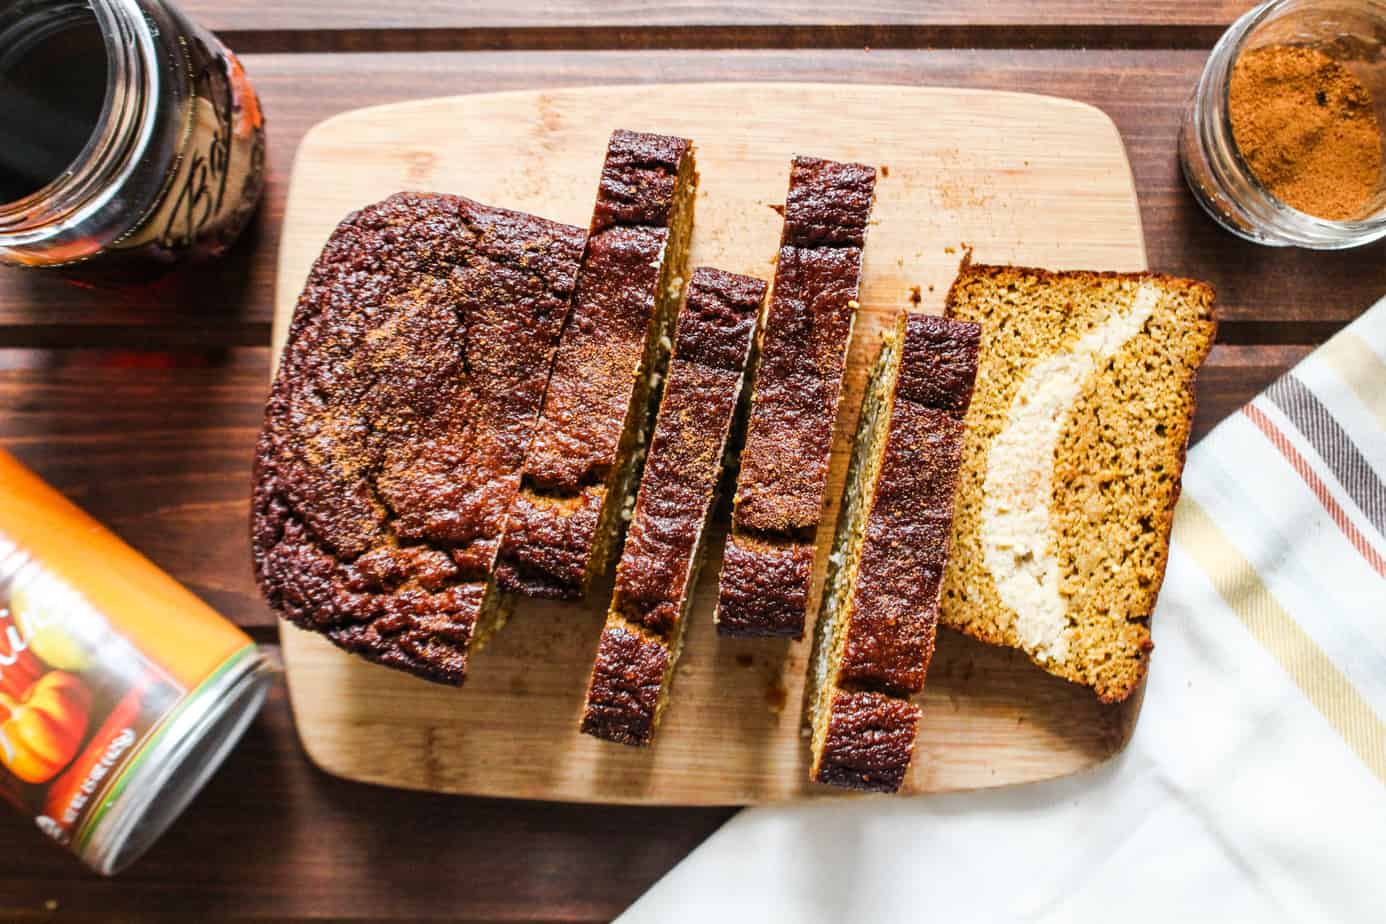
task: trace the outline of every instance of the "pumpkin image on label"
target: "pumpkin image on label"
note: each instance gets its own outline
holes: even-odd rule
[[[92,694],[77,676],[56,669],[43,675],[18,700],[6,693],[0,694],[0,762],[19,779],[27,783],[44,783],[66,767],[76,754],[86,733]]]
[[[51,667],[74,672],[85,670],[91,664],[91,652],[78,636],[64,625],[61,614],[53,604],[31,598],[31,594],[23,587],[13,589],[10,604],[10,610],[21,637],[27,640],[28,648],[39,658]]]

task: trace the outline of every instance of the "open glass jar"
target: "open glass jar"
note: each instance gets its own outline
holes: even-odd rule
[[[217,39],[159,0],[0,0],[0,117],[7,140],[0,156],[0,261],[39,267],[126,263],[135,258],[164,262],[219,254],[232,244],[251,216],[263,188],[264,132],[258,101],[238,62]]]
[[[1379,0],[1271,0],[1245,14],[1231,26],[1213,49],[1186,112],[1180,135],[1179,152],[1184,175],[1199,204],[1223,227],[1248,240],[1275,246],[1296,246],[1315,249],[1340,249],[1358,246],[1386,237],[1386,169],[1376,179],[1375,190],[1352,216],[1344,220],[1330,220],[1305,213],[1281,201],[1257,177],[1238,148],[1233,132],[1229,98],[1234,68],[1243,54],[1273,45],[1316,49],[1343,66],[1371,93],[1379,126],[1386,126],[1386,3]]]

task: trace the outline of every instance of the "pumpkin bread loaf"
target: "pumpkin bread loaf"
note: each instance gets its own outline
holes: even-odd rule
[[[525,462],[522,488],[512,506],[496,573],[502,589],[537,597],[581,600],[594,577],[604,572],[618,543],[623,513],[639,470],[657,378],[667,359],[674,316],[682,287],[692,222],[696,176],[691,142],[678,138],[616,130],[610,140],[570,317],[559,345],[536,437]]]
[[[793,161],[773,287],[762,331],[749,421],[733,508],[733,527],[724,552],[715,620],[720,635],[802,637],[808,610],[818,527],[826,492],[831,445],[858,302],[862,249],[874,196],[875,168],[799,156]]]
[[[312,269],[297,305],[270,396],[256,456],[252,538],[255,572],[263,594],[282,617],[370,660],[439,682],[461,684],[470,655],[505,618],[506,606],[490,577],[508,509],[516,492],[574,286],[585,238],[581,229],[447,195],[402,193],[348,216],[334,231]]]
[[[1106,703],[1126,699],[1144,677],[1152,647],[1149,622],[1165,572],[1169,535],[1193,413],[1195,373],[1214,342],[1213,289],[1200,282],[1147,273],[1050,272],[1020,267],[965,265],[947,296],[947,316],[981,323],[983,330],[977,392],[969,411],[954,541],[941,604],[942,623],[986,642],[1020,648],[1048,672],[1092,688]]]
[[[980,330],[976,324],[902,312],[885,341],[864,398],[825,584],[807,695],[812,729],[812,780],[837,786],[890,792],[900,789],[914,749],[920,710],[909,698],[922,690],[934,647],[943,572],[948,556],[963,437],[963,424],[976,376]]]
[[[753,337],[767,285],[761,280],[701,267],[690,278],[686,302],[678,317],[673,353],[622,557],[616,572],[615,588],[590,679],[581,727],[587,734],[624,744],[649,745],[666,705],[705,548],[705,531],[715,505],[718,484],[753,345]]]

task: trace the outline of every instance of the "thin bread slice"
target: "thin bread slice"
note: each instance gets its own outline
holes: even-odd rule
[[[909,697],[922,691],[934,647],[943,570],[947,561],[962,448],[963,423],[976,376],[980,330],[977,324],[903,312],[886,336],[864,398],[829,565],[815,641],[808,695],[812,733],[812,780],[841,787],[891,792],[901,788],[913,752],[920,711]]]
[[[1149,622],[1165,572],[1169,535],[1194,408],[1195,373],[1215,340],[1214,292],[1204,283],[1149,273],[1051,272],[1023,267],[964,265],[947,298],[947,315],[983,324],[982,356],[978,389],[969,414],[953,556],[945,576],[942,623],[986,642],[1019,648],[1050,673],[1090,687],[1105,702],[1125,700],[1145,675],[1151,650]]]
[[[816,548],[816,533],[825,498],[832,438],[841,395],[847,354],[857,310],[865,232],[874,198],[875,167],[798,156],[793,162],[773,288],[762,332],[748,427],[733,508],[733,527],[724,553],[715,618],[720,635],[802,638],[807,615]]]
[[[696,178],[692,144],[685,139],[617,130],[611,136],[571,314],[560,343],[535,440],[526,459],[522,489],[512,506],[497,569],[498,582],[505,591],[558,599],[582,599],[594,577],[604,572],[618,541],[622,517],[640,465],[657,378],[667,361],[672,325],[682,288],[693,215]]]
[[[588,688],[581,727],[586,734],[625,744],[650,744],[666,705],[705,548],[705,531],[714,508],[723,461],[740,398],[766,284],[760,280],[703,267],[694,271],[677,324],[674,350],[609,609]]]
[[[348,216],[332,234],[311,271],[298,303],[268,402],[256,456],[251,536],[255,571],[262,592],[279,615],[363,657],[438,682],[461,684],[471,654],[504,620],[508,605],[490,578],[509,505],[519,488],[520,474],[575,283],[586,234],[581,229],[447,195],[403,192]]]

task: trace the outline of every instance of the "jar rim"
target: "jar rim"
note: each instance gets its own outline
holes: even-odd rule
[[[1232,72],[1247,44],[1260,27],[1282,16],[1324,5],[1356,7],[1380,21],[1386,30],[1386,0],[1317,0],[1269,0],[1248,11],[1236,20],[1213,48],[1201,83],[1215,75],[1220,106],[1215,114],[1218,130],[1228,142],[1227,149],[1247,184],[1261,201],[1253,202],[1249,211],[1259,214],[1259,218],[1293,226],[1294,243],[1304,246],[1355,246],[1376,240],[1386,233],[1386,202],[1379,203],[1375,211],[1364,217],[1341,220],[1320,217],[1296,208],[1275,195],[1252,170],[1235,141],[1230,114],[1230,93]],[[1381,137],[1386,144],[1386,129]]]
[[[70,232],[106,207],[135,169],[150,143],[156,124],[149,107],[161,89],[155,37],[136,0],[90,0],[73,6],[91,10],[103,37],[107,60],[106,90],[100,115],[85,146],[63,173],[38,190],[14,202],[0,204],[0,248],[25,248]]]

